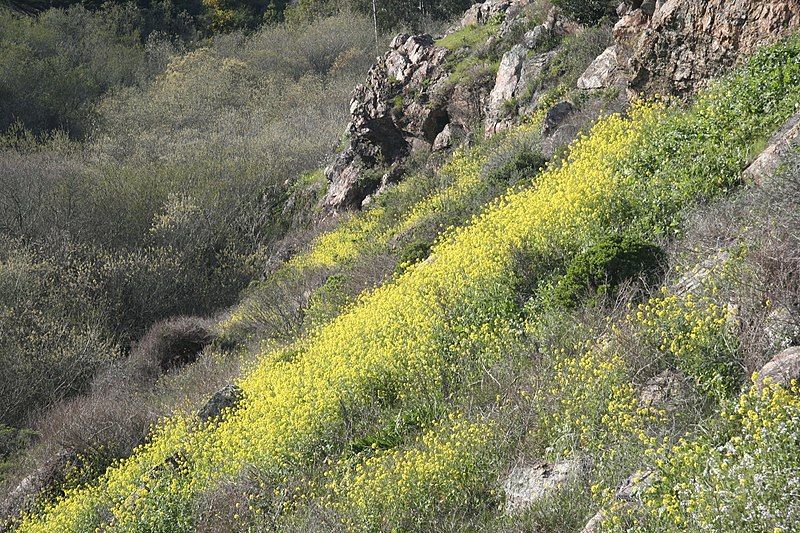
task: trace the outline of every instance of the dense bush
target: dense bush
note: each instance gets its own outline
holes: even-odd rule
[[[423,239],[418,239],[404,246],[400,251],[398,256],[400,267],[404,269],[413,264],[425,259],[430,254],[431,242]]]
[[[570,262],[565,274],[558,282],[554,290],[554,300],[560,305],[568,308],[573,306],[584,297],[588,295],[608,295],[613,297],[613,290],[624,280],[640,277],[646,286],[652,285],[656,279],[663,260],[663,253],[660,248],[652,244],[633,238],[625,238],[616,236],[599,242],[577,256]]]
[[[67,396],[84,390],[96,371],[118,356],[118,347],[106,336],[101,308],[95,308],[92,299],[92,274],[84,269],[71,270],[77,265],[61,265],[49,260],[37,261],[35,255],[5,241],[0,249],[0,328],[4,332],[0,337],[0,394],[0,423],[20,427],[32,413]]]
[[[203,349],[211,343],[214,337],[209,320],[196,317],[173,317],[164,321],[154,324],[143,338],[135,344],[130,355],[128,365],[131,365],[134,377],[146,381],[153,380],[165,372],[183,367],[196,361]]]
[[[319,190],[295,178],[302,172],[317,169],[339,139],[351,88],[360,81],[373,58],[369,49],[374,35],[368,21],[350,16],[321,20],[292,31],[282,27],[267,28],[251,35],[229,34],[194,52],[182,53],[166,45],[142,47],[133,33],[126,33],[135,54],[102,40],[121,21],[76,7],[67,12],[48,11],[31,20],[4,13],[2,37],[37,42],[52,53],[63,53],[98,76],[117,76],[115,89],[101,97],[96,108],[89,99],[78,115],[93,114],[90,138],[79,142],[60,132],[38,135],[18,128],[0,140],[0,327],[4,333],[0,339],[0,422],[15,427],[30,425],[48,406],[87,390],[98,370],[118,359],[155,323],[175,315],[209,315],[235,301],[241,289],[258,276],[276,241],[291,230],[302,230],[315,211],[297,212],[313,203]],[[133,434],[154,420],[150,414],[131,418]],[[132,73],[145,66],[161,72],[153,78]],[[79,402],[69,407],[70,413],[87,411]],[[102,415],[87,409],[97,421],[115,417]],[[130,439],[116,450],[131,450]]]
[[[88,134],[95,119],[94,104],[107,91],[136,83],[147,74],[148,66],[145,51],[135,27],[135,10],[125,7],[108,8],[95,15],[78,5],[67,10],[50,10],[34,17],[19,15],[5,9],[0,9],[0,70],[3,74],[0,84],[0,132],[7,130],[12,124],[18,123],[36,133],[62,128],[76,138]]]
[[[800,510],[795,499],[790,497],[798,483],[798,465],[800,461],[796,440],[800,425],[800,404],[796,385],[787,390],[776,385],[752,387],[735,400],[726,403],[720,414],[720,420],[709,432],[678,442],[673,448],[661,448],[652,451],[658,463],[657,479],[644,495],[644,509],[637,519],[654,530],[712,530],[727,531],[752,527],[772,531],[791,531],[800,519]]]
[[[603,18],[614,14],[618,3],[612,0],[552,0],[553,4],[561,8],[564,12],[568,16],[580,22],[589,24],[598,22]]]

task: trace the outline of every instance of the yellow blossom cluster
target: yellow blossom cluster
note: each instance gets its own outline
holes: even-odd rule
[[[494,426],[492,422],[472,422],[456,413],[425,431],[409,449],[393,449],[375,454],[362,461],[360,457],[342,460],[337,468],[328,471],[332,478],[326,487],[331,493],[331,507],[336,510],[348,529],[372,531],[383,530],[403,525],[403,529],[419,529],[426,518],[444,513],[451,509],[477,508],[492,500],[491,495],[496,476],[495,468],[496,458],[493,452]]]
[[[534,187],[507,194],[465,227],[453,231],[434,247],[431,261],[416,264],[392,282],[362,296],[348,311],[297,344],[290,360],[267,357],[240,384],[247,398],[244,407],[218,424],[191,433],[182,444],[184,462],[180,477],[180,491],[148,490],[120,502],[108,486],[131,483],[129,465],[156,460],[146,450],[108,471],[104,480],[80,493],[84,511],[92,510],[97,527],[106,523],[110,512],[116,527],[123,529],[137,523],[183,523],[172,514],[158,509],[182,509],[201,489],[249,464],[269,472],[284,472],[290,465],[306,460],[341,427],[347,414],[383,395],[407,405],[434,402],[445,393],[448,374],[472,367],[476,356],[488,363],[500,356],[500,341],[507,337],[514,308],[512,280],[509,276],[513,251],[525,243],[532,248],[573,250],[614,221],[614,197],[622,193],[627,182],[613,172],[614,165],[658,113],[641,107],[628,118],[615,115],[601,120],[591,133],[575,142],[567,162],[542,174]],[[53,521],[77,527],[79,517],[72,512],[73,498],[67,496],[38,517],[25,521],[22,530],[49,530]]]
[[[718,302],[716,284],[710,279],[697,293],[691,292],[682,295],[672,294],[664,287],[660,296],[638,306],[635,317],[647,342],[686,374],[694,378],[701,390],[718,398],[722,398],[729,394],[737,382],[736,345],[731,327],[733,310],[730,306]]]
[[[682,440],[672,447],[661,447],[650,452],[656,459],[658,479],[645,493],[645,515],[640,518],[656,530],[667,531],[703,530],[720,531],[749,530],[786,532],[795,530],[800,516],[796,496],[800,483],[800,450],[797,445],[797,437],[800,432],[800,393],[795,383],[788,389],[769,383],[762,386],[754,385],[737,399],[726,402],[721,414],[721,422],[710,432]]]
[[[599,344],[585,349],[580,355],[563,359],[554,366],[552,381],[540,391],[533,402],[540,406],[539,426],[535,430],[539,439],[549,444],[550,452],[557,457],[567,457],[577,453],[588,453],[612,452],[626,442],[650,443],[650,438],[644,430],[657,414],[653,409],[640,407],[636,390],[631,382],[627,362],[608,347]]]
[[[266,281],[250,290],[254,292],[248,296],[220,326],[221,331],[229,332],[247,324],[253,317],[272,310],[258,306],[259,293],[274,291],[274,284],[282,284],[284,279],[301,277],[305,271],[313,269],[329,269],[341,267],[372,252],[384,251],[392,239],[405,234],[417,226],[446,212],[460,212],[483,181],[482,169],[489,156],[489,146],[484,144],[456,151],[451,158],[438,172],[439,180],[445,182],[431,192],[424,194],[407,210],[398,214],[378,203],[340,223],[336,228],[319,236],[309,250],[294,257]],[[415,188],[419,186],[425,176],[411,176],[383,194],[388,197],[414,197],[420,194]],[[502,135],[504,142],[511,142],[541,128],[542,115]],[[492,145],[500,143],[501,139],[493,139]],[[449,227],[445,234],[455,228]]]

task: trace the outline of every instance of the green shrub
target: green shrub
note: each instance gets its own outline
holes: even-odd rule
[[[490,20],[485,24],[479,25],[473,24],[460,29],[438,40],[436,44],[451,50],[457,50],[461,48],[467,48],[471,49],[486,42],[488,38],[497,32],[503,20],[503,16],[496,16]]]
[[[567,268],[566,274],[559,280],[554,289],[554,300],[561,306],[571,308],[586,296],[611,294],[615,288],[624,280],[640,276],[649,283],[653,282],[658,273],[663,258],[663,252],[658,246],[635,239],[616,236],[598,243],[573,259]]]
[[[521,141],[511,142],[509,147],[499,150],[489,158],[482,171],[486,179],[499,184],[512,185],[518,182],[534,177],[545,164],[545,160],[539,151],[535,148],[538,135],[534,135],[534,139],[525,139]]]
[[[80,6],[74,6],[66,10],[50,10],[34,17],[15,14],[9,10],[0,9],[0,71],[4,72],[0,80],[0,132],[17,122],[37,133],[62,128],[77,138],[86,135],[96,117],[94,106],[100,96],[112,89],[134,84],[146,71],[145,50],[132,23],[136,16],[135,8],[110,7],[99,13],[92,13]]]
[[[587,24],[593,24],[605,17],[613,15],[618,2],[611,0],[552,0],[552,3],[563,10],[565,14],[579,22]]]
[[[626,175],[655,175],[659,177],[634,193],[633,202],[641,202],[641,198],[648,196],[638,222],[639,227],[656,227],[660,233],[673,234],[679,231],[685,198],[695,197],[704,202],[741,184],[741,173],[751,158],[760,151],[765,139],[796,111],[797,89],[800,78],[800,38],[794,36],[772,46],[759,49],[749,61],[727,78],[711,85],[709,90],[702,92],[688,113],[673,108],[657,126],[647,131],[637,144],[635,156],[622,163],[620,171]]]
[[[430,240],[422,239],[418,239],[409,243],[402,248],[398,255],[399,263],[398,270],[402,271],[409,266],[423,260],[429,256],[432,243]]]

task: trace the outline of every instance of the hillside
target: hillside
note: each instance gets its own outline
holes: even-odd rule
[[[371,21],[339,15],[242,34],[220,35],[191,50],[165,50],[160,68],[144,50],[140,68],[156,71],[101,95],[86,137],[13,131],[3,137],[3,198],[28,202],[1,218],[0,267],[3,385],[5,527],[17,531],[795,531],[800,520],[797,498],[800,422],[800,157],[796,153],[800,113],[800,3],[784,0],[630,2],[491,0],[475,5],[437,34],[398,34],[373,64]],[[31,182],[40,187],[37,199],[22,194]]]

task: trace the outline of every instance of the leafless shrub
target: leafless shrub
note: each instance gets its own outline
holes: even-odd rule
[[[196,361],[203,349],[211,343],[215,337],[212,331],[212,323],[207,319],[186,316],[171,318],[154,324],[140,341],[134,344],[128,363],[132,374],[140,379],[147,381],[153,380],[165,372],[182,367]]]
[[[687,266],[715,256],[721,249],[743,258],[731,263],[732,272],[727,276],[725,285],[721,288],[722,296],[736,307],[741,359],[741,364],[746,376],[757,370],[779,351],[800,341],[800,199],[800,157],[794,156],[787,161],[783,170],[759,188],[750,185],[730,199],[724,199],[697,211],[688,221],[688,232],[686,238],[676,243],[672,252],[675,263]]]
[[[253,340],[269,338],[285,341],[296,337],[302,330],[304,312],[313,293],[329,277],[326,269],[312,269],[302,273],[281,271],[276,272],[266,280],[250,288],[246,293],[243,300],[237,307],[231,321],[235,325],[226,333],[234,338]]]

